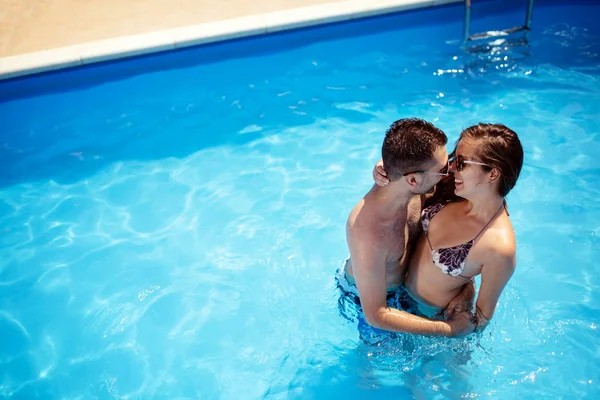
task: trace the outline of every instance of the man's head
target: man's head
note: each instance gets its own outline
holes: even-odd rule
[[[405,178],[415,194],[429,192],[443,176],[443,172],[447,172],[448,158],[446,148],[447,138],[443,131],[426,121],[415,118],[406,118],[394,122],[387,131],[382,148],[382,158],[387,175],[392,183]]]

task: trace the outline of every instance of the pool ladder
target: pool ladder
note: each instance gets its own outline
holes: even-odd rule
[[[524,30],[525,32],[525,39],[528,40],[528,34],[531,28],[531,23],[534,4],[534,0],[528,0],[528,4],[525,25],[506,29],[498,31],[489,31],[470,35],[471,9],[471,0],[465,0],[464,32],[464,44],[470,41],[486,39],[494,37],[499,37],[506,36]]]

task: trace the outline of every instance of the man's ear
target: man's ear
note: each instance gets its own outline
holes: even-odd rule
[[[496,181],[500,176],[500,172],[497,168],[493,168],[490,175],[490,183],[492,183]]]
[[[417,187],[419,184],[419,182],[415,174],[410,174],[406,176],[405,179],[408,184],[413,187]]]

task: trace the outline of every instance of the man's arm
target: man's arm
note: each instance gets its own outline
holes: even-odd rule
[[[516,256],[514,247],[511,245],[505,245],[499,249],[498,253],[491,257],[488,262],[482,267],[481,278],[481,285],[476,305],[477,331],[482,331],[486,327],[493,316],[500,296],[504,288],[514,273],[516,266]]]
[[[368,323],[373,326],[385,330],[425,335],[452,336],[460,336],[470,333],[474,328],[468,313],[459,313],[450,321],[436,321],[416,316],[406,312],[388,307],[386,301],[387,288],[386,275],[386,263],[385,250],[377,247],[375,238],[361,238],[357,236],[365,236],[365,232],[350,234],[350,231],[348,237],[352,265],[352,269],[358,290],[363,312]]]

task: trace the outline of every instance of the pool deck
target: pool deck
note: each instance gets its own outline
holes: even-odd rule
[[[461,2],[461,0],[222,0],[218,2],[205,0],[127,0],[0,0],[0,80],[63,68],[213,42],[333,22],[341,21],[411,9]]]

